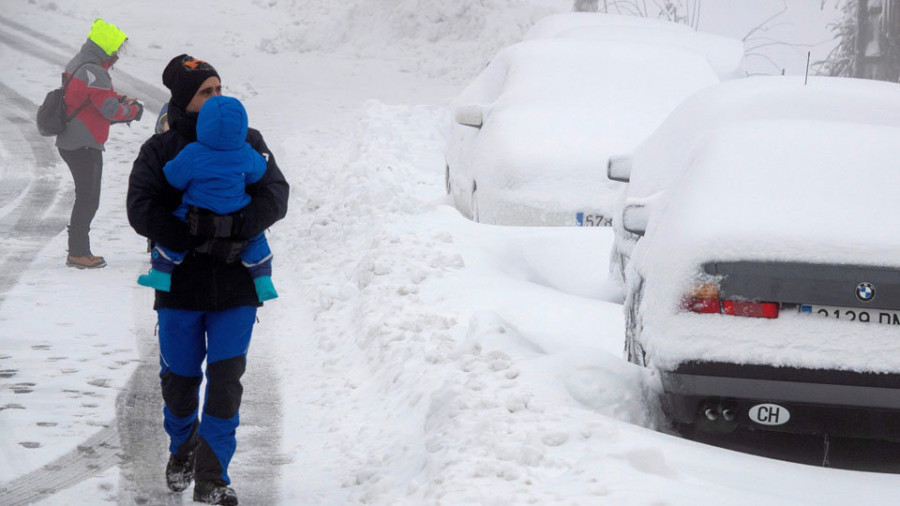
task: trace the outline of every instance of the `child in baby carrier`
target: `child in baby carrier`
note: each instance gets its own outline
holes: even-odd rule
[[[267,169],[266,160],[246,142],[248,123],[246,111],[238,100],[230,97],[216,96],[206,101],[200,111],[197,123],[197,141],[188,145],[163,168],[166,179],[173,186],[184,191],[182,202],[173,214],[185,221],[189,208],[194,207],[224,215],[240,210],[250,202],[251,198],[245,191],[245,186],[260,180]],[[239,256],[243,264],[248,268],[260,302],[278,297],[271,279],[272,254],[264,234],[260,233],[249,240]],[[173,251],[157,243],[151,253],[151,270],[138,278],[138,284],[170,292],[173,271],[186,257],[186,251]]]

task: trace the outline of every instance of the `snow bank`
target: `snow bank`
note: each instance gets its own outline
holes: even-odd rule
[[[501,47],[521,40],[526,30],[542,17],[559,9],[546,6],[539,6],[528,0],[463,0],[450,2],[431,0],[354,0],[343,2],[324,0],[297,0],[282,2],[256,0],[256,4],[279,10],[286,21],[268,38],[261,39],[261,49],[271,53],[286,51],[314,51],[331,52],[351,57],[379,58],[400,61],[404,69],[413,72],[462,78],[470,77]]]

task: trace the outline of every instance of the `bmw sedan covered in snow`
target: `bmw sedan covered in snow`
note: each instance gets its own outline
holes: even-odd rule
[[[626,354],[632,362],[657,370],[662,384],[662,409],[680,429],[730,433],[737,429],[900,440],[900,205],[897,198],[900,127],[824,120],[752,120],[723,125],[707,133],[666,202],[666,209],[635,247],[626,274]]]
[[[447,132],[446,189],[461,214],[481,222],[504,225],[609,225],[611,202],[618,184],[603,177],[609,155],[633,150],[683,100],[696,91],[719,82],[722,73],[734,72],[741,63],[742,47],[738,41],[717,36],[707,36],[682,27],[663,30],[650,42],[639,42],[625,36],[635,30],[645,33],[653,30],[632,21],[632,26],[575,27],[576,33],[554,30],[552,37],[531,39],[502,49],[453,103],[454,117]],[[711,53],[731,55],[729,69],[716,69],[699,47],[709,47]],[[588,36],[600,29],[604,36]]]

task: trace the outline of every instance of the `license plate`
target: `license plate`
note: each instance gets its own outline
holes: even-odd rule
[[[802,304],[800,307],[800,313],[816,315],[829,318],[841,320],[894,325],[900,326],[900,311],[877,309],[867,309],[825,306]]]
[[[596,213],[590,213],[578,212],[576,215],[576,219],[578,226],[599,227],[611,226],[611,218],[605,217],[604,215]]]

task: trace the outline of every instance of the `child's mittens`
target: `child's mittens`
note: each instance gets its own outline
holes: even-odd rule
[[[169,292],[171,289],[171,274],[154,269],[150,269],[150,271],[146,274],[139,276],[138,281],[139,285],[150,287],[160,291]]]
[[[271,279],[271,276],[261,276],[253,279],[259,302],[262,302],[277,298],[278,296]]]

